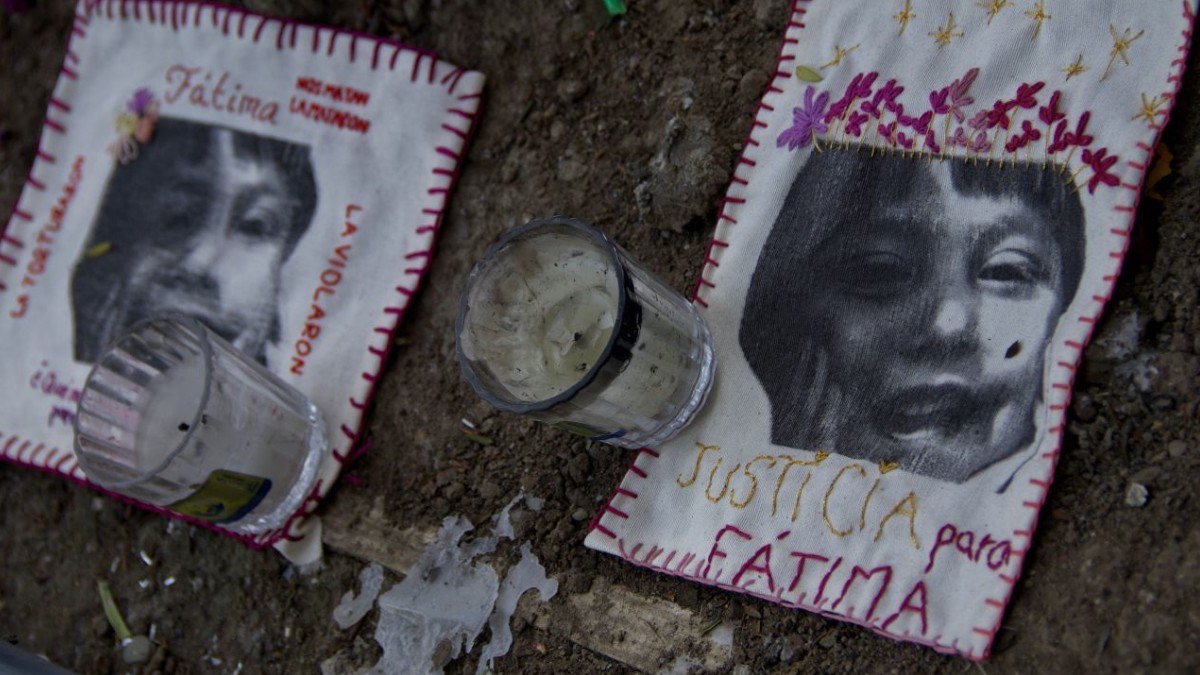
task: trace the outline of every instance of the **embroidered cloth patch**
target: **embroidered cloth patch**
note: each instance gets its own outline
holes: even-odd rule
[[[87,482],[72,453],[72,419],[89,366],[117,333],[144,316],[176,310],[196,316],[310,397],[323,413],[331,446],[310,496],[283,528],[244,540],[252,546],[272,545],[300,564],[320,557],[320,527],[312,511],[356,451],[364,414],[397,325],[431,258],[434,241],[478,107],[484,78],[419,50],[365,35],[277,19],[209,2],[81,1],[30,176],[0,241],[0,393],[0,452],[5,460]]]
[[[695,296],[712,328],[719,360],[715,387],[701,419],[664,447],[642,450],[612,498],[594,520],[586,544],[643,566],[866,626],[883,634],[975,659],[987,657],[1023,562],[1057,462],[1067,404],[1080,355],[1115,284],[1128,242],[1142,181],[1178,88],[1192,31],[1194,2],[1175,0],[1099,6],[1090,2],[842,2],[802,0],[794,2],[774,79],[765,93],[724,204]]]

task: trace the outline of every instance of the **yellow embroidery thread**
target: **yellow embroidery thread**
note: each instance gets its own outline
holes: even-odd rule
[[[900,12],[892,17],[896,20],[900,27],[898,35],[902,36],[909,22],[917,15],[912,11],[911,0],[905,0],[904,5]]]

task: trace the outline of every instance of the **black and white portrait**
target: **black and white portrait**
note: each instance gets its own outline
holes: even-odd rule
[[[798,449],[819,449],[874,462],[894,462],[907,471],[958,483],[1030,446],[1036,435],[1035,413],[1042,402],[1044,355],[1055,327],[1079,286],[1084,259],[1084,215],[1079,196],[1066,175],[1050,165],[876,155],[862,148],[829,149],[811,155],[792,184],[753,272],[739,333],[741,349],[771,402],[771,442]]]
[[[180,313],[196,317],[248,355],[264,363],[267,346],[279,339],[278,299],[281,268],[311,223],[318,198],[309,147],[206,124],[161,118],[150,142],[141,146],[135,160],[115,165],[84,251],[108,250],[101,255],[84,255],[76,262],[71,281],[75,359],[93,363],[112,340],[137,321],[168,313]]]

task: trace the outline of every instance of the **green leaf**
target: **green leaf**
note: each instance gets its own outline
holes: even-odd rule
[[[801,80],[806,82],[815,83],[822,81],[823,77],[818,70],[816,70],[810,67],[801,65],[796,67],[795,72],[796,76]]]

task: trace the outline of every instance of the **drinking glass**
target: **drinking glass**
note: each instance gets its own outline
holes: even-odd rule
[[[111,491],[246,534],[255,534],[280,527],[300,506],[313,483],[327,448],[325,427],[318,409],[304,396],[193,318],[171,316],[143,321],[121,336],[94,366],[83,388],[75,424],[75,449],[78,461],[90,480]]]
[[[523,414],[597,441],[628,448],[652,447],[666,441],[687,425],[702,407],[713,381],[714,361],[711,333],[696,308],[593,226],[580,220],[560,216],[532,221],[505,232],[474,267],[460,301],[456,323],[457,353],[464,377],[481,397],[500,410]]]

